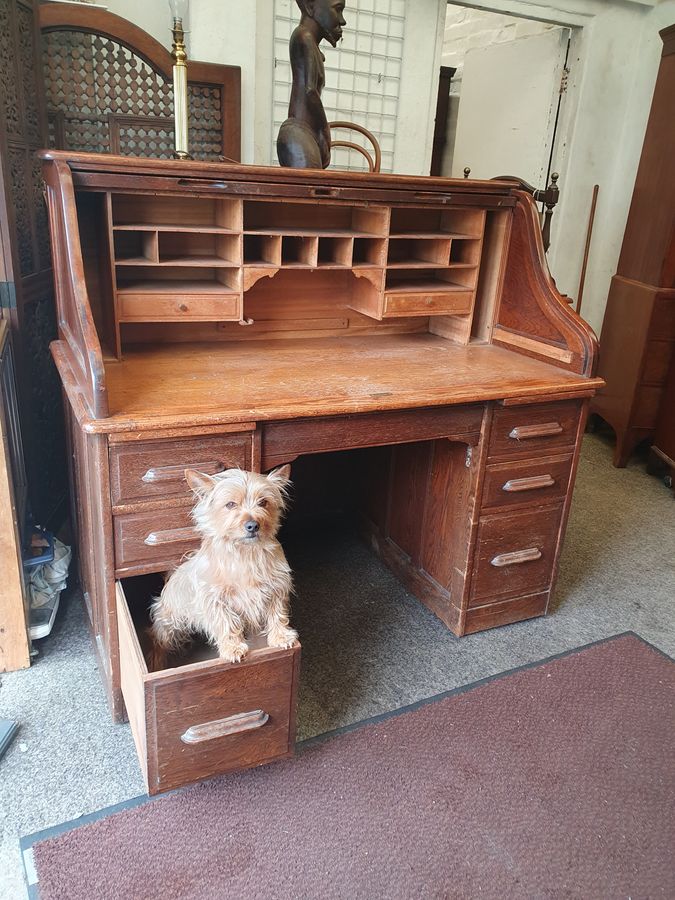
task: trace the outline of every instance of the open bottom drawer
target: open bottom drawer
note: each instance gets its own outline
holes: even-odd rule
[[[117,603],[122,691],[136,746],[149,794],[155,794],[217,775],[259,765],[292,755],[295,741],[295,717],[301,645],[285,650],[267,648],[263,637],[249,642],[251,649],[242,663],[232,664],[215,657],[215,652],[201,645],[176,661],[177,666],[149,673],[141,646],[148,623],[147,608],[161,588],[161,578],[153,575],[125,579],[117,583]]]

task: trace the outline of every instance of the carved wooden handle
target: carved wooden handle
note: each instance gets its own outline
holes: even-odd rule
[[[552,422],[548,423],[536,424],[515,427],[509,434],[509,438],[516,440],[530,439],[540,437],[556,435],[563,432],[563,427],[557,422]]]
[[[556,480],[549,474],[539,475],[509,480],[502,486],[502,490],[506,492],[517,492],[533,490],[553,486]]]
[[[181,741],[187,744],[196,744],[224,737],[257,729],[265,725],[270,716],[262,710],[258,709],[189,727],[181,737]]]
[[[542,556],[541,552],[537,547],[524,550],[516,551],[495,556],[491,561],[491,565],[497,567],[503,567],[538,560]]]
[[[202,473],[212,475],[225,471],[225,465],[219,461],[210,461],[205,463],[196,463],[192,465],[176,465],[156,467],[151,468],[142,476],[141,480],[146,483],[158,483],[166,481],[173,481],[182,479],[186,468],[194,468]]]
[[[182,528],[172,529],[162,531],[158,531],[149,533],[144,540],[145,545],[154,546],[183,542],[193,540],[197,538],[197,530],[193,527],[186,527]]]

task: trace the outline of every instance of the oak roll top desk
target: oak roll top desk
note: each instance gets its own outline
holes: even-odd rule
[[[547,270],[535,207],[530,196],[508,183],[137,159],[46,151],[43,158],[54,258],[59,335],[52,348],[66,398],[81,582],[114,719],[128,715],[150,793],[291,754],[300,647],[282,651],[256,646],[240,665],[209,659],[148,673],[138,639],[159,577],[196,546],[185,467],[215,473],[234,466],[263,471],[310,454],[360,450],[363,479],[357,518],[371,546],[415,595],[458,636],[546,613],[568,514],[588,400],[603,383],[593,375],[596,337],[559,294]]]

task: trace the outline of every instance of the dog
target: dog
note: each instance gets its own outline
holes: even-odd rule
[[[201,632],[217,650],[221,658],[233,663],[242,661],[249,648],[245,640],[246,633],[264,632],[269,647],[290,648],[298,638],[297,632],[289,626],[289,598],[292,588],[291,571],[277,536],[290,485],[290,466],[285,465],[266,475],[231,468],[213,477],[187,468],[184,478],[198,499],[191,515],[202,540],[199,549],[182,563],[168,578],[160,595],[151,605],[152,670],[162,668],[169,653],[179,651],[195,632]]]

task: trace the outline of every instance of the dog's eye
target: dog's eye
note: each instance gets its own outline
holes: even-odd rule
[[[232,510],[230,509],[234,509],[237,505],[234,501],[228,501],[226,504],[226,508]]]
[[[261,498],[258,502],[258,506],[263,507],[263,508],[267,507],[268,503],[267,499],[263,498]]]

